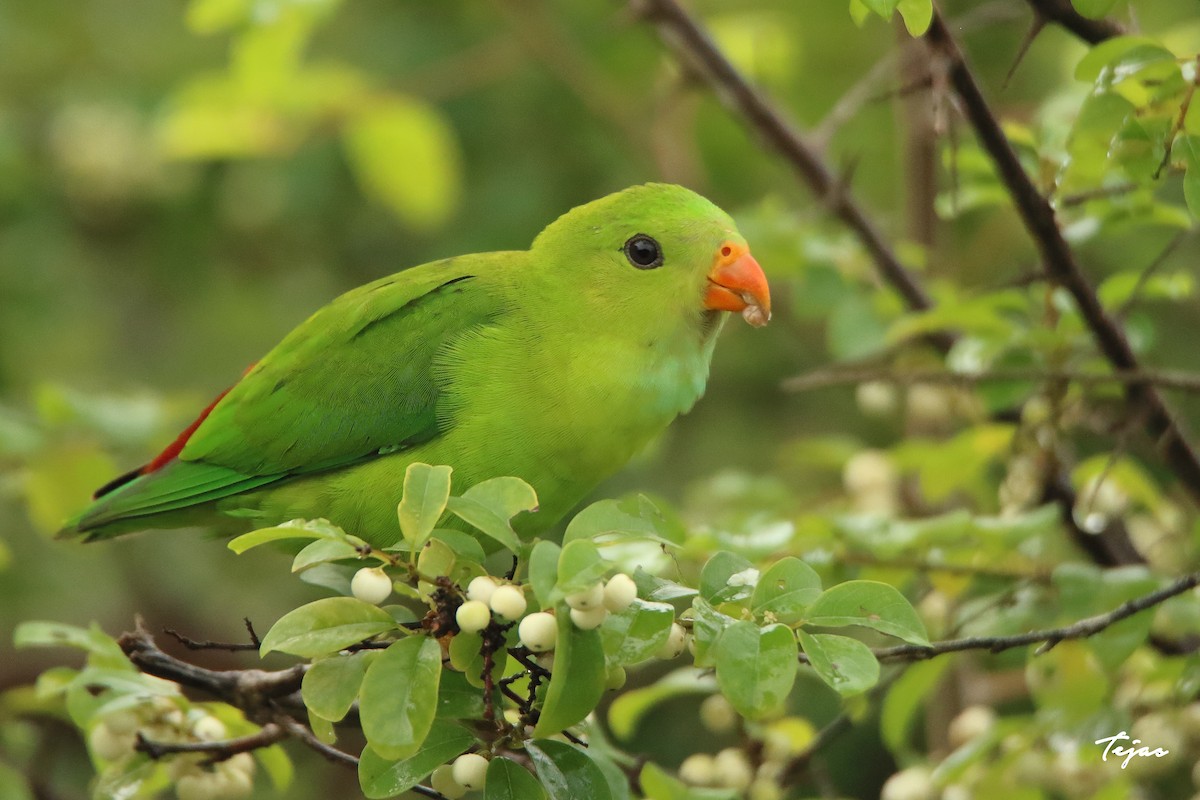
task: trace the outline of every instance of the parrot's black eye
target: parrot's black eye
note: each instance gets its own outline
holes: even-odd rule
[[[630,263],[638,269],[653,269],[663,265],[663,257],[661,248],[656,240],[644,234],[637,234],[626,241],[623,250]]]

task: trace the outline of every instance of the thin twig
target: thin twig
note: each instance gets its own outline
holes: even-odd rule
[[[1128,297],[1115,312],[1115,317],[1119,320],[1124,320],[1140,298],[1150,279],[1184,241],[1192,231],[1190,229],[1176,234],[1157,256],[1141,271],[1135,284]]]
[[[162,631],[167,635],[172,637],[189,650],[221,650],[234,652],[242,651],[259,650],[260,643],[232,643],[207,640],[195,640],[171,628],[166,628]]]
[[[214,764],[231,758],[235,755],[267,747],[287,738],[289,734],[285,729],[275,723],[268,723],[254,733],[230,739],[210,741],[184,742],[166,742],[147,739],[140,731],[137,735],[134,751],[143,753],[155,760],[171,755],[183,753],[203,753],[209,755],[202,764]]]
[[[1099,350],[1118,373],[1143,373],[1142,367],[1123,330],[1104,308],[1059,229],[1055,212],[1025,171],[986,100],[957,43],[937,9],[926,37],[932,46],[949,58],[951,82],[962,103],[964,113],[975,130],[981,144],[992,160],[1039,252],[1048,278],[1065,288],[1071,295]],[[1152,440],[1162,441],[1166,462],[1184,488],[1200,503],[1200,458],[1185,437],[1177,420],[1154,385],[1146,380],[1126,383],[1125,397],[1132,408],[1145,410],[1147,432]]]
[[[1200,53],[1195,58],[1195,70],[1192,81],[1187,88],[1178,113],[1164,144],[1164,152],[1161,160],[1153,174],[1153,178],[1157,180],[1170,164],[1174,143],[1179,134],[1184,128],[1185,121],[1196,90],[1200,83]]]
[[[925,660],[944,654],[973,650],[984,650],[994,653],[1028,645],[1040,644],[1034,655],[1042,655],[1062,641],[1088,638],[1125,619],[1156,606],[1171,598],[1190,590],[1200,584],[1200,573],[1192,573],[1176,580],[1163,588],[1126,602],[1109,612],[1080,620],[1066,626],[1007,636],[983,637],[971,637],[935,642],[929,645],[906,644],[874,649],[873,653],[880,661],[914,661]],[[801,663],[808,663],[807,657],[801,653]]]
[[[821,369],[785,380],[782,385],[786,391],[799,392],[877,381],[904,385],[925,384],[949,384],[959,386],[972,386],[984,383],[1011,382],[1045,382],[1056,381],[1077,383],[1090,386],[1107,385],[1152,384],[1167,389],[1200,393],[1200,374],[1162,370],[1140,370],[1136,372],[1119,372],[1105,373],[1072,370],[1029,368],[995,368],[974,372],[954,372],[943,369],[915,369],[895,370],[885,367],[867,368],[843,368]]]

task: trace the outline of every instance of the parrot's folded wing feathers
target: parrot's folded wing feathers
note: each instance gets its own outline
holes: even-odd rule
[[[509,253],[493,253],[449,259],[414,268],[353,290],[317,312],[259,361],[216,405],[186,441],[178,457],[102,496],[61,532],[69,536],[128,519],[172,511],[241,493],[291,476],[336,468],[433,439],[448,422],[437,418],[436,401],[440,390],[435,368],[437,353],[449,342],[503,313],[498,300],[475,279],[477,270],[495,270],[490,260],[513,256]]]

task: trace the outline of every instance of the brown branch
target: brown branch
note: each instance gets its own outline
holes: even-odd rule
[[[1071,295],[1099,350],[1117,372],[1138,373],[1144,371],[1121,327],[1105,310],[1059,229],[1055,212],[1025,171],[985,98],[959,47],[939,13],[936,9],[927,37],[934,49],[943,53],[950,61],[950,80],[983,147],[991,158],[1041,256],[1043,267],[1049,279],[1065,288]],[[1151,439],[1162,444],[1167,464],[1196,502],[1200,504],[1200,458],[1185,437],[1175,417],[1155,387],[1146,380],[1127,383],[1125,392],[1129,406],[1145,414],[1147,432]]]
[[[186,753],[203,753],[209,756],[202,764],[212,764],[229,759],[235,755],[270,746],[288,737],[287,731],[277,724],[268,723],[254,733],[235,738],[222,740],[190,742],[164,742],[147,739],[142,733],[138,731],[134,749],[156,760],[175,754]]]
[[[901,385],[926,384],[948,384],[958,386],[972,386],[984,383],[1013,382],[1060,382],[1077,383],[1089,386],[1111,385],[1151,384],[1162,388],[1196,393],[1200,391],[1200,374],[1166,370],[1139,370],[1135,372],[1121,372],[1103,373],[1073,370],[1026,368],[996,368],[967,373],[954,372],[943,369],[922,369],[894,371],[885,367],[867,368],[840,368],[817,370],[785,380],[782,385],[786,391],[801,392],[873,381],[882,381]]]
[[[880,661],[919,661],[950,653],[984,649],[992,654],[1015,648],[1035,644],[1040,644],[1034,655],[1041,655],[1063,641],[1088,638],[1123,620],[1149,609],[1200,585],[1200,573],[1191,573],[1158,590],[1126,602],[1109,612],[1080,620],[1066,626],[1007,636],[983,637],[971,637],[935,642],[929,645],[906,644],[872,650]],[[808,663],[807,655],[800,654],[801,663]]]
[[[907,305],[916,311],[932,308],[932,300],[918,280],[900,261],[878,230],[825,159],[769,101],[745,79],[716,46],[707,32],[674,0],[633,0],[634,10],[655,27],[664,42],[684,65],[689,67],[771,147],[779,153],[815,195],[855,233],[875,264],[882,279],[902,296]],[[929,339],[945,352],[953,342],[953,337],[940,332]]]
[[[250,643],[234,643],[205,640],[195,640],[171,628],[166,628],[162,631],[173,638],[189,650],[220,650],[232,652],[258,650],[260,644]]]
[[[1093,45],[1126,32],[1120,24],[1108,19],[1092,19],[1083,16],[1076,11],[1070,0],[1027,0],[1037,17],[1065,28],[1079,38]]]
[[[136,749],[156,759],[171,754],[187,752],[211,754],[210,762],[224,760],[236,754],[271,745],[288,738],[294,739],[332,762],[352,769],[357,768],[359,758],[322,743],[310,729],[284,711],[279,702],[299,690],[307,665],[301,664],[284,670],[268,671],[254,669],[217,671],[203,668],[173,657],[158,648],[139,618],[135,631],[122,634],[118,639],[118,644],[131,662],[143,672],[204,693],[239,708],[249,719],[263,726],[257,733],[234,739],[213,742],[173,743],[152,741],[139,736]],[[408,790],[431,800],[449,800],[445,796],[428,787],[417,785]]]

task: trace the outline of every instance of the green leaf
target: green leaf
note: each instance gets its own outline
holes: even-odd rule
[[[1101,18],[1110,12],[1117,4],[1120,0],[1072,0],[1072,4],[1076,10],[1083,16],[1093,18]]]
[[[793,686],[798,668],[798,649],[792,630],[782,625],[772,625],[761,628],[752,622],[742,620],[730,625],[718,640],[715,649],[716,675],[722,692],[738,712],[749,719],[757,719],[781,711]]]
[[[863,4],[871,11],[886,20],[890,19],[892,14],[897,7],[899,0],[862,0]]]
[[[923,36],[928,29],[932,20],[933,7],[932,0],[898,0],[897,9],[901,15],[909,35],[915,38]]]
[[[912,734],[927,699],[933,692],[952,661],[947,659],[934,659],[910,665],[891,687],[884,698],[880,712],[880,733],[885,744],[900,764],[909,756],[917,757],[918,751],[912,742]],[[807,647],[803,644],[806,637],[812,638],[808,633],[800,637],[802,645],[807,653]]]
[[[758,572],[748,560],[737,554],[726,551],[718,551],[702,567],[699,586],[701,598],[714,605],[746,599],[751,596],[758,578]]]
[[[450,669],[442,673],[438,694],[438,702],[436,716],[440,719],[481,719],[484,712],[484,695],[478,688],[472,685],[465,674]]]
[[[418,550],[430,536],[445,510],[450,494],[452,469],[448,466],[433,466],[417,462],[409,465],[406,469],[402,499],[398,507],[399,522],[403,536],[413,550]]]
[[[876,684],[880,674],[879,662],[865,644],[853,638],[832,634],[812,634],[798,630],[800,642],[813,667],[822,680],[842,696],[850,696],[862,693]]]
[[[760,617],[769,613],[779,622],[790,624],[800,620],[806,607],[812,604],[821,594],[821,579],[814,570],[798,558],[788,556],[774,563],[760,578],[751,599],[751,612]]]
[[[419,749],[409,757],[398,759],[385,758],[368,745],[362,753],[358,768],[360,787],[367,798],[388,798],[402,793],[415,786],[435,769],[462,754],[475,743],[475,737],[456,724],[439,720],[434,722]]]
[[[918,645],[928,645],[927,633],[921,620],[907,599],[897,590],[888,584],[875,581],[855,580],[836,585],[825,591],[808,609],[804,619],[805,624],[829,627],[841,627],[851,625],[864,626]]]
[[[1121,36],[1111,38],[1091,48],[1078,64],[1075,71],[1075,79],[1087,82],[1096,82],[1107,69],[1111,76],[1115,74],[1122,77],[1135,73],[1142,67],[1160,61],[1174,59],[1174,55],[1152,38],[1135,36]]]
[[[526,749],[551,800],[611,800],[611,793],[604,775],[587,753],[568,744],[552,740],[538,739],[527,743]]]
[[[638,588],[638,596],[651,601],[668,602],[679,599],[696,597],[699,592],[695,589],[658,577],[647,572],[640,567],[636,567],[632,576]]]
[[[261,529],[236,537],[227,544],[228,548],[239,555],[255,547],[272,542],[293,539],[330,539],[341,540],[346,538],[346,534],[338,527],[323,519],[315,520],[294,520],[275,527]]]
[[[829,313],[826,331],[826,341],[830,353],[837,361],[855,361],[882,350],[887,344],[887,326],[877,313],[871,303],[864,295],[854,294],[848,296],[836,304]]]
[[[533,589],[535,597],[542,608],[549,608],[553,606],[555,601],[553,594],[558,578],[558,567],[562,549],[555,543],[548,541],[539,541],[533,546],[529,559],[529,582]]]
[[[734,800],[739,796],[735,790],[723,789],[700,788],[688,786],[653,763],[648,761],[643,767],[639,775],[639,781],[647,800]]]
[[[1200,135],[1179,136],[1173,148],[1187,165],[1183,180],[1183,192],[1188,209],[1194,218],[1200,218]]]
[[[662,523],[661,513],[645,497],[622,500],[607,499],[591,504],[576,515],[568,525],[562,541],[563,545],[578,539],[640,539],[652,541],[667,546],[677,546],[680,542],[664,537],[657,522]]]
[[[357,697],[367,668],[378,655],[378,651],[361,651],[350,654],[334,656],[314,661],[304,675],[301,690],[302,699],[310,712],[327,721],[336,722],[345,717]]]
[[[366,671],[360,694],[360,715],[363,732],[371,748],[384,758],[405,759],[417,753],[430,730],[435,717],[442,666],[440,645],[430,637],[415,635],[395,642],[373,661]]]
[[[260,648],[260,657],[275,650],[306,658],[313,658],[329,654],[396,628],[396,623],[386,611],[351,597],[321,599],[295,609],[278,620],[263,638]]]
[[[358,548],[367,544],[361,540],[354,542],[350,540],[358,538],[347,536],[345,540],[335,539],[318,539],[305,546],[294,558],[291,569],[292,573],[298,573],[322,563],[342,560],[359,558],[361,554]]]
[[[89,663],[98,667],[106,667],[136,671],[114,639],[93,623],[88,629],[56,622],[40,621],[27,621],[19,624],[13,634],[14,647],[19,649],[33,646],[73,647],[85,650],[90,656]]]
[[[472,487],[460,497],[450,497],[446,506],[451,512],[514,553],[520,551],[520,541],[509,523],[513,516],[523,511],[529,512],[537,510],[537,500],[535,492],[529,484],[517,478],[503,477],[487,480]]]
[[[633,736],[642,718],[660,704],[676,697],[689,694],[710,694],[717,690],[717,684],[710,672],[692,667],[686,667],[675,671],[647,687],[624,691],[614,701],[608,710],[608,722],[613,733],[618,739],[627,740]]]
[[[618,666],[635,664],[652,657],[666,641],[675,618],[674,606],[663,603],[653,603],[636,599],[629,607],[620,613],[610,615],[599,629],[607,664]]]
[[[534,736],[540,737],[551,736],[581,721],[594,710],[604,692],[606,671],[604,655],[599,630],[581,630],[571,622],[568,608],[561,606],[557,611],[557,639],[553,669],[539,718],[534,730]]]
[[[692,631],[694,639],[694,664],[699,667],[711,667],[714,663],[710,652],[726,629],[737,620],[718,611],[700,597],[695,597],[692,606],[694,613]]]
[[[452,128],[436,108],[413,97],[389,96],[364,104],[361,111],[348,121],[343,131],[343,140],[350,165],[363,191],[384,203],[402,220],[416,228],[433,229],[447,221],[459,204],[462,183],[459,150]]]
[[[540,782],[527,770],[510,759],[502,757],[493,757],[488,766],[486,777],[484,800],[546,800],[547,795]]]
[[[430,539],[421,547],[417,562],[417,568],[422,576],[432,577],[448,577],[451,573],[457,560],[457,555],[449,545],[442,541],[435,539]]]
[[[139,706],[156,697],[183,700],[178,687],[171,683],[123,668],[95,667],[90,666],[80,671],[66,690],[66,709],[73,722],[80,728],[87,728],[94,719],[108,715],[120,710]]]
[[[276,744],[268,747],[255,749],[254,755],[269,779],[272,786],[276,792],[283,792],[289,788],[294,777],[294,767],[291,760],[286,751],[281,745]]]
[[[579,539],[563,546],[557,565],[557,579],[552,598],[556,601],[571,594],[586,590],[601,580],[613,565],[601,555],[597,546],[589,540]]]

